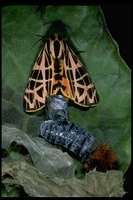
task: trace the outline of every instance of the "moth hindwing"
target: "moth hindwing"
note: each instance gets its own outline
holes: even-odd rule
[[[82,65],[80,61],[72,50],[63,39],[58,34],[54,34],[53,36],[46,41],[44,47],[39,54],[34,65],[33,69],[26,88],[24,96],[24,108],[26,112],[33,112],[37,111],[41,109],[45,106],[45,102],[47,97],[55,95],[63,95],[66,99],[71,100],[78,105],[84,107],[92,107],[97,104],[99,100],[97,92],[95,87],[90,77]]]

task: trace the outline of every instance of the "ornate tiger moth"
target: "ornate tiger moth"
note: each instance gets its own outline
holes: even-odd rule
[[[91,107],[96,106],[99,100],[99,97],[95,87],[90,77],[82,65],[80,61],[72,50],[67,44],[64,39],[59,36],[56,32],[52,37],[47,40],[43,48],[39,54],[34,65],[32,72],[27,85],[24,96],[24,110],[27,112],[34,112],[42,109],[45,105],[46,98],[50,96],[57,95],[63,95],[66,99],[71,100],[76,104],[83,107]]]

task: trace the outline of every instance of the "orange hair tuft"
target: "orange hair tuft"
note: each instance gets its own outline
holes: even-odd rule
[[[85,170],[88,172],[93,169],[95,168],[98,171],[102,172],[106,172],[107,170],[116,169],[118,167],[117,164],[117,157],[115,152],[113,151],[112,150],[109,146],[109,145],[105,144],[107,145],[100,145],[89,157],[89,163],[85,163],[84,166]]]

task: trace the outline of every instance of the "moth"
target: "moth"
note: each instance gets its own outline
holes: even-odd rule
[[[24,110],[27,112],[34,112],[39,110],[45,107],[45,102],[48,97],[55,95],[63,95],[66,99],[71,100],[76,104],[83,107],[91,107],[96,106],[99,100],[99,97],[95,87],[90,77],[73,51],[59,34],[55,33],[45,43],[44,48],[40,52],[37,58],[27,85],[24,96]]]

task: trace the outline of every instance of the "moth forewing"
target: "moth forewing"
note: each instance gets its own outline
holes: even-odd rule
[[[95,87],[89,75],[84,68],[80,61],[75,54],[69,47],[68,50],[68,61],[66,62],[64,62],[64,64],[66,71],[67,77],[69,81],[73,94],[72,100],[77,104],[84,107],[92,107],[96,105],[99,101],[99,97]],[[69,63],[68,65],[66,64]]]
[[[43,80],[45,80],[46,72],[46,67],[45,69],[46,62],[45,55],[46,57],[45,49],[45,47],[39,54],[34,65],[31,75],[28,82],[27,87],[25,91],[24,98],[24,108],[26,112],[34,112],[39,110],[43,108],[44,107],[44,103],[47,96],[47,89],[46,91],[47,83]]]

